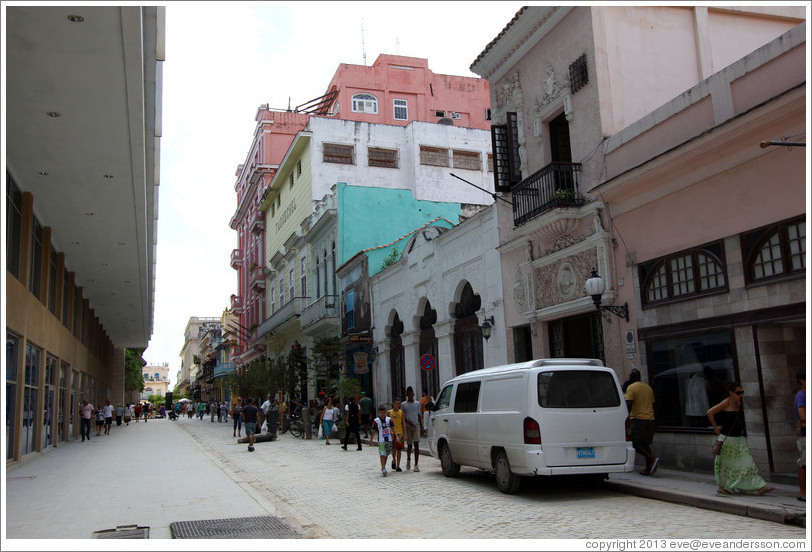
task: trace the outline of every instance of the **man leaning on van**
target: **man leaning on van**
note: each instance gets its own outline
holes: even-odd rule
[[[631,438],[634,449],[645,457],[646,465],[645,469],[639,472],[641,475],[650,476],[656,472],[659,462],[659,458],[654,457],[651,447],[656,426],[653,406],[655,401],[653,389],[647,384],[641,381],[641,373],[636,369],[632,369],[629,375],[630,384],[626,390],[625,397],[629,411]]]

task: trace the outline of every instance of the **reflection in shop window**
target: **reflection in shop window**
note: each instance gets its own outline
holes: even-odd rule
[[[734,381],[735,373],[731,333],[725,331],[685,337],[649,340],[651,382],[655,395],[655,414],[659,427],[699,428],[711,428],[706,413],[709,408],[727,397],[726,387],[728,382]]]

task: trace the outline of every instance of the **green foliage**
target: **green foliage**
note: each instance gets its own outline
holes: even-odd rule
[[[362,389],[360,381],[356,378],[346,377],[345,375],[341,374],[338,378],[334,379],[330,382],[331,388],[333,388],[338,396],[340,401],[340,405],[344,404],[346,398],[355,397],[360,393]]]
[[[327,336],[316,339],[312,350],[313,362],[315,363],[317,374],[330,380],[338,378],[341,370],[341,361],[343,357],[343,352],[340,345],[339,338],[334,336]]]
[[[156,407],[164,404],[166,401],[165,397],[161,395],[153,394],[148,397],[147,401]]]
[[[126,392],[134,391],[139,393],[143,391],[145,386],[142,374],[142,369],[147,363],[142,357],[144,349],[135,349],[125,348],[125,378],[124,387]]]
[[[398,261],[400,256],[396,247],[393,248],[389,255],[382,260],[381,270],[383,270],[390,266],[394,264]]]

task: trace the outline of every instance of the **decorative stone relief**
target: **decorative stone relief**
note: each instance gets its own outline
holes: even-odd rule
[[[571,263],[565,261],[559,265],[557,277],[557,285],[561,298],[565,300],[571,299],[577,286],[577,278],[575,270]]]
[[[513,100],[519,89],[519,75],[517,71],[512,75],[507,76],[497,88],[495,92],[495,98],[497,110],[501,110]]]
[[[527,302],[527,290],[526,279],[522,271],[517,265],[513,287],[513,300],[515,309],[521,313],[526,311],[528,305]]]
[[[585,296],[584,284],[593,266],[597,266],[597,250],[590,249],[545,266],[534,269],[535,305],[536,310],[553,306]]]
[[[561,94],[564,90],[564,86],[557,82],[552,66],[548,65],[545,71],[545,82],[543,94],[537,98],[535,105],[536,111],[540,113],[544,111],[551,103],[558,99]]]

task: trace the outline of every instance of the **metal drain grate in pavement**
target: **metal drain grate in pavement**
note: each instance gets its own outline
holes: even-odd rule
[[[258,517],[172,522],[170,528],[173,539],[295,539],[301,537],[288,524],[279,518],[270,516],[262,516]]]
[[[124,526],[118,526],[114,529],[110,529],[94,531],[91,538],[102,539],[149,539],[149,527],[133,525],[126,525]]]

